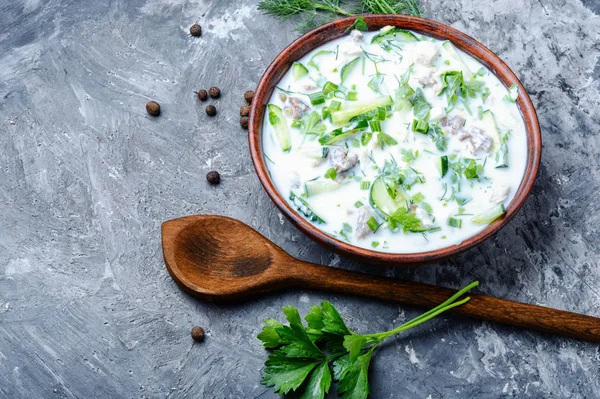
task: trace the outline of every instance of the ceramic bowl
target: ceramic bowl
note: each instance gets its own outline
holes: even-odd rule
[[[507,207],[505,217],[496,220],[479,233],[458,244],[427,252],[397,254],[375,251],[355,246],[337,239],[320,230],[305,219],[289,205],[277,189],[269,176],[262,150],[262,142],[263,120],[266,107],[275,87],[294,62],[312,50],[332,40],[348,34],[348,30],[356,19],[352,17],[336,20],[318,28],[300,37],[284,49],[269,66],[259,82],[251,109],[249,128],[249,147],[254,166],[259,179],[269,197],[294,226],[315,241],[337,253],[369,263],[391,266],[411,266],[437,262],[465,251],[478,245],[496,233],[509,222],[523,205],[531,190],[538,172],[542,147],[541,135],[537,116],[530,98],[518,78],[500,58],[479,42],[467,35],[451,27],[438,22],[416,17],[401,15],[364,15],[369,30],[377,30],[389,25],[418,32],[442,40],[450,40],[454,45],[486,66],[507,88],[516,83],[519,89],[519,95],[517,103],[526,127],[528,150],[526,168],[523,179],[513,199]]]

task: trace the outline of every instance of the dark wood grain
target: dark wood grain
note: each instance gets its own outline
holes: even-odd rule
[[[457,291],[436,286],[379,277],[308,263],[294,258],[252,228],[237,220],[222,216],[206,215],[185,217],[165,222],[162,227],[162,243],[166,266],[173,279],[188,293],[206,300],[237,300],[244,297],[291,287],[298,287],[352,294],[426,308],[432,308],[447,299]],[[452,310],[453,313],[478,319],[491,321],[579,339],[600,342],[600,318],[476,294],[468,294],[472,298],[468,303]]]
[[[527,137],[527,162],[523,179],[513,199],[508,206],[504,217],[496,220],[479,233],[459,244],[432,251],[409,254],[385,253],[358,247],[337,239],[315,227],[291,207],[275,187],[269,175],[262,151],[262,128],[265,109],[276,85],[294,62],[322,44],[347,34],[349,27],[356,21],[353,17],[336,20],[310,32],[293,42],[280,53],[267,69],[260,81],[252,105],[248,134],[250,151],[254,166],[260,182],[271,199],[291,223],[316,242],[340,254],[366,262],[390,266],[412,266],[436,262],[456,255],[478,245],[499,231],[521,208],[530,192],[538,172],[542,149],[541,135],[537,115],[527,92],[517,77],[503,61],[485,46],[469,36],[451,27],[441,23],[421,18],[403,15],[363,15],[370,30],[377,30],[385,26],[390,25],[413,30],[438,39],[452,41],[455,46],[475,58],[495,74],[506,87],[516,84],[520,90],[517,104],[525,122]]]

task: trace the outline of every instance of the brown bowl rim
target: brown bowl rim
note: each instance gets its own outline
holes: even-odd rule
[[[526,170],[520,185],[513,199],[507,207],[505,216],[493,222],[477,234],[457,244],[436,250],[416,253],[391,253],[374,251],[349,244],[335,238],[317,228],[297,213],[285,200],[275,187],[269,176],[261,150],[262,145],[261,138],[264,111],[275,86],[294,61],[327,42],[343,36],[357,18],[351,17],[339,19],[322,26],[298,38],[280,52],[267,69],[259,81],[251,107],[248,137],[251,157],[258,177],[267,194],[279,209],[293,225],[313,240],[337,253],[366,262],[389,266],[412,266],[438,262],[468,250],[478,245],[495,234],[512,219],[525,202],[532,188],[538,173],[542,149],[542,141],[538,118],[530,98],[524,87],[512,70],[494,53],[478,41],[456,29],[439,22],[417,17],[402,15],[363,15],[370,31],[389,25],[416,31],[438,39],[449,40],[463,51],[472,56],[492,71],[506,87],[516,84],[519,90],[517,104],[523,118],[526,128],[528,148]]]

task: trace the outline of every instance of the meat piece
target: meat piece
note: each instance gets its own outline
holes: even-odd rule
[[[467,142],[467,147],[472,154],[474,155],[481,150],[488,153],[491,149],[493,142],[492,138],[487,135],[480,129],[473,126],[467,129],[461,129],[458,136],[459,140]]]
[[[437,83],[437,79],[435,77],[435,71],[432,70],[421,78],[420,78],[418,82],[422,85],[426,87],[432,86],[436,84]]]
[[[457,115],[450,118],[445,117],[441,119],[441,124],[445,133],[447,134],[449,133],[454,135],[457,131],[463,127],[465,123],[465,119],[462,117]]]
[[[293,119],[300,119],[303,115],[309,108],[306,104],[299,99],[300,98],[290,96],[289,98],[288,96],[288,101],[291,107],[292,111],[292,115]]]
[[[367,221],[375,215],[369,206],[363,205],[358,210],[358,214],[356,223],[355,232],[357,238],[363,238],[373,232],[367,224]]]
[[[490,202],[498,204],[503,203],[507,198],[510,192],[510,186],[501,184],[499,184],[494,187],[493,188],[490,195]]]
[[[355,42],[358,42],[362,40],[363,36],[362,32],[361,32],[358,30],[355,29],[351,31],[350,36]]]
[[[310,91],[316,90],[318,87],[312,84],[306,84],[303,86],[305,90]]]
[[[435,43],[431,42],[420,42],[418,46],[416,47],[419,52],[417,56],[417,62],[423,65],[432,65],[434,61],[437,57],[439,53],[438,47]]]
[[[354,154],[348,155],[347,150],[342,147],[334,147],[330,149],[328,156],[331,164],[336,171],[336,172],[341,173],[347,171],[355,166],[358,162],[358,155]]]

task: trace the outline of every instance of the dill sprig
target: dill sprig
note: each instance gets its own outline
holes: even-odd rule
[[[360,6],[357,10],[350,11],[342,7],[342,0],[262,0],[258,5],[258,9],[269,15],[284,19],[288,19],[297,16],[302,16],[302,21],[296,29],[302,32],[308,31],[337,18],[345,16],[355,16],[362,13],[385,14],[407,14],[411,15],[422,16],[422,9],[420,4],[420,0],[360,0]]]

